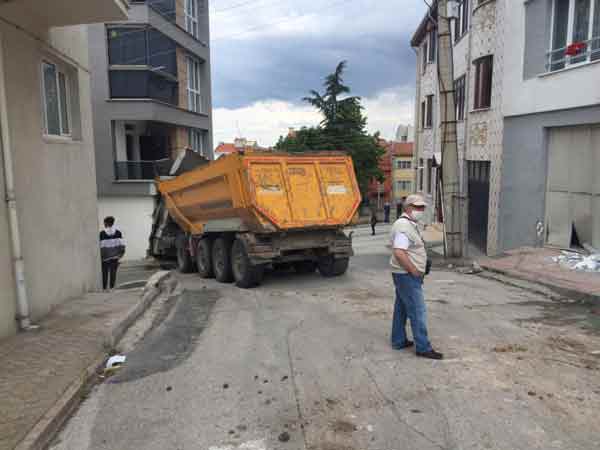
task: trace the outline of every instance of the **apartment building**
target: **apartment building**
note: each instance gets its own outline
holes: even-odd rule
[[[106,214],[115,216],[128,244],[126,259],[140,259],[146,256],[154,202],[154,161],[176,157],[188,148],[212,160],[212,137],[209,20],[208,0],[147,0],[131,2],[128,20],[89,26],[89,44],[92,74],[92,93],[99,210],[99,223]]]
[[[58,304],[97,288],[100,269],[98,241],[95,170],[90,93],[90,71],[86,27],[80,24],[126,19],[127,2],[119,0],[57,0],[42,2],[31,0],[0,1],[0,197],[4,200],[0,204],[0,337],[8,336],[38,320]]]
[[[536,245],[548,245],[566,248],[590,244],[600,250],[600,0],[530,0],[509,3],[504,24],[504,70],[502,107],[504,116],[503,149],[499,206],[499,239],[503,248]]]
[[[391,144],[392,172],[392,188],[393,192],[392,199],[392,206],[396,207],[403,204],[405,198],[413,192],[414,187],[415,171],[413,167],[413,142],[395,142]]]
[[[468,240],[483,253],[496,254],[499,248],[498,233],[498,210],[503,131],[502,101],[504,41],[503,36],[504,19],[506,0],[461,0],[458,17],[452,20],[451,26],[456,99],[456,111],[461,190],[468,194]],[[441,161],[439,86],[437,64],[437,0],[429,13],[424,17],[410,43],[417,50],[417,101],[415,131],[415,163],[417,167],[417,183],[416,190],[428,196],[433,207],[430,216],[431,220],[442,220],[441,199],[439,193],[439,172]]]
[[[468,197],[468,235],[471,242],[490,255],[522,246],[539,246],[580,247],[587,243],[600,248],[600,193],[597,174],[600,168],[600,0],[537,0],[519,1],[497,0],[462,0],[458,18],[452,21],[453,53],[461,187]],[[441,159],[439,137],[439,91],[436,62],[436,3],[431,13],[425,16],[412,40],[419,57],[417,81],[417,140],[418,189],[432,196],[433,203],[441,210],[436,182]]]

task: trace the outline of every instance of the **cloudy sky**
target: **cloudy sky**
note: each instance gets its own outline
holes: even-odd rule
[[[348,60],[346,82],[352,89],[354,95],[362,96],[371,132],[380,131],[385,138],[393,138],[398,123],[412,123],[415,69],[415,56],[408,42],[426,9],[423,0],[210,0],[211,27],[214,136],[215,145],[222,141],[231,142],[237,135],[258,140],[261,145],[270,146],[291,127],[316,125],[321,119],[311,106],[301,101],[311,88],[320,90],[324,76],[333,71],[340,60]]]

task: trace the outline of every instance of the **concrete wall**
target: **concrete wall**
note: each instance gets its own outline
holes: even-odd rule
[[[126,241],[126,252],[124,260],[137,260],[145,258],[148,247],[148,239],[151,231],[152,221],[152,215],[154,207],[154,201],[152,197],[130,197],[121,196],[117,197],[101,197],[98,201],[98,224],[100,230],[104,217],[111,215],[115,217],[116,221],[116,226],[121,230]]]
[[[11,244],[6,202],[2,201],[0,204],[0,301],[0,339],[15,333],[17,328],[17,323],[15,319],[16,313],[16,302],[15,287],[12,266]],[[0,164],[0,198],[4,200],[6,197],[3,165]],[[0,139],[0,162],[2,161],[2,144]]]
[[[531,0],[527,2],[512,2],[506,18],[504,37],[505,47],[512,50],[504,55],[506,71],[504,79],[504,90],[512,94],[503,97],[503,111],[505,116],[509,116],[580,107],[600,103],[600,90],[598,83],[600,76],[600,61],[585,65],[545,74],[540,69],[538,57],[534,61],[539,72],[534,76],[530,64],[525,66],[525,56],[529,59],[533,58],[532,51],[548,50],[549,39],[539,44],[538,40],[545,40],[547,36],[539,29],[546,24],[549,0]],[[526,14],[526,8],[532,11]],[[526,26],[532,27],[526,30]]]
[[[536,225],[537,220],[544,222],[545,214],[545,199],[548,164],[547,137],[547,128],[566,126],[600,124],[600,104],[596,106],[506,118],[504,125],[504,143],[502,181],[499,209],[499,242],[500,250],[512,249],[521,246],[537,244]]]
[[[91,122],[90,93],[86,31],[84,27],[54,30],[48,39],[59,49],[54,51],[11,26],[2,24],[0,30],[6,88],[6,98],[9,112],[8,123],[14,158],[14,168],[16,176],[16,189],[26,271],[26,281],[33,321],[39,318],[55,305],[97,287],[99,264],[95,170]],[[44,58],[56,61],[68,67],[72,82],[72,113],[75,139],[44,137],[43,112],[41,86],[41,63]],[[10,267],[3,267],[2,271],[9,271]]]

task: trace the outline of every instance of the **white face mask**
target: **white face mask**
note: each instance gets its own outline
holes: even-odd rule
[[[416,221],[418,222],[422,220],[424,218],[425,212],[426,211],[421,211],[413,210],[411,213],[412,218]]]

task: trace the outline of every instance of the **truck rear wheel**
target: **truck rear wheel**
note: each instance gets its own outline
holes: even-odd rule
[[[253,265],[250,260],[246,251],[246,249],[242,241],[237,238],[232,245],[231,256],[233,276],[237,286],[241,288],[249,288],[257,286],[261,283],[264,275],[264,266],[260,265]]]
[[[222,237],[215,240],[212,247],[212,264],[215,277],[219,282],[225,283],[229,283],[233,281],[231,262],[231,241]]]
[[[214,278],[212,251],[212,241],[208,239],[203,239],[198,242],[196,253],[196,263],[198,270],[199,275],[204,278]]]
[[[307,260],[309,261],[298,261],[293,263],[294,270],[299,274],[305,274],[314,273],[317,267],[317,263],[313,261]]]
[[[194,262],[190,254],[188,247],[188,241],[186,237],[182,235],[177,241],[177,262],[178,270],[182,273],[192,273],[194,270]]]
[[[335,259],[333,255],[328,255],[328,256],[320,258],[318,262],[318,269],[322,276],[327,277],[333,277],[343,275],[347,271],[349,264],[349,258],[345,258]]]

